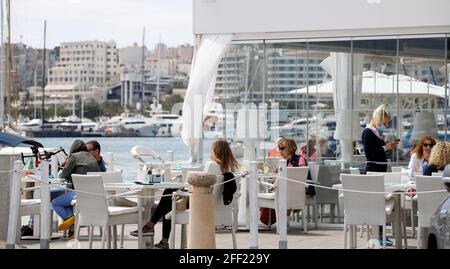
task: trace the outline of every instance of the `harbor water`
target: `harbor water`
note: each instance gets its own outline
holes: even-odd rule
[[[139,145],[149,147],[159,154],[163,159],[167,159],[167,151],[173,151],[173,156],[175,161],[187,162],[189,159],[189,154],[188,147],[185,145],[180,137],[97,137],[93,138],[79,137],[65,137],[61,138],[35,138],[35,140],[41,142],[45,148],[62,147],[68,154],[70,150],[70,147],[74,140],[79,139],[86,142],[90,140],[96,140],[100,143],[102,157],[108,152],[113,153],[114,159],[114,164],[115,168],[123,169],[123,176],[125,181],[132,181],[136,180],[136,172],[139,162],[139,161],[133,158],[130,151],[132,147]],[[204,139],[204,161],[208,160],[210,155],[212,140]],[[152,157],[143,157],[143,159],[149,162],[153,162]]]

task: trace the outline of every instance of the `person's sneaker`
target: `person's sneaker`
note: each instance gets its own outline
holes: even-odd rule
[[[67,236],[66,238],[67,240],[71,240],[74,239],[74,233],[75,235],[74,228],[74,224],[73,224],[69,227]]]
[[[150,228],[145,225],[144,225],[142,229],[142,236],[153,236],[154,234],[154,228]],[[130,235],[137,237],[138,235],[138,230],[137,230],[130,232]]]
[[[393,243],[390,239],[386,237],[386,246],[392,246],[393,244]],[[384,246],[383,242],[383,238],[380,238],[379,241],[381,247],[382,247]]]
[[[169,244],[168,242],[164,243],[160,241],[160,242],[154,245],[154,248],[159,249],[169,249]]]
[[[74,224],[75,220],[75,216],[72,216],[68,218],[61,223],[58,227],[58,229],[59,231],[66,230],[72,225]]]

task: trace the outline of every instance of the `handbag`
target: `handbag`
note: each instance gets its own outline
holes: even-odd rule
[[[267,225],[271,225],[275,223],[276,221],[276,213],[275,209],[265,208],[260,208],[260,220],[263,224]],[[270,223],[269,220],[269,213],[270,215]]]

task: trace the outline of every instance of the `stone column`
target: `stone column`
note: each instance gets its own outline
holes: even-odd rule
[[[193,173],[189,173],[188,182],[190,184],[191,192],[189,203],[189,224],[188,245],[188,249],[216,249],[215,236],[215,207],[213,193],[211,187],[217,180],[217,175],[208,175],[201,172],[197,173]]]

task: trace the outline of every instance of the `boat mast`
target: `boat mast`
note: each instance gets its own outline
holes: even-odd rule
[[[160,56],[161,38],[161,34],[159,37],[159,41],[157,49],[157,69],[157,77],[156,94],[156,111],[160,112],[159,109],[159,100],[160,82]]]
[[[72,116],[75,117],[75,87],[73,87],[72,94]],[[81,90],[81,85],[83,77],[82,73],[83,71],[83,70],[80,66],[79,75],[79,81],[78,85]]]
[[[3,4],[3,0],[0,0],[0,18],[1,16],[0,29],[1,34],[0,43],[0,60],[1,58],[0,65],[2,65],[1,79],[0,84],[1,82],[0,89],[0,128],[4,128],[4,97],[6,86],[6,79],[5,81],[6,75],[6,50],[4,47],[4,15]],[[4,56],[5,63],[3,66],[3,60],[2,58]]]
[[[83,79],[82,83],[79,90],[80,94],[80,99],[81,103],[80,110],[80,116],[81,122],[83,121],[84,113],[84,95],[85,81],[88,80],[89,82],[89,72],[87,72],[87,74]],[[85,71],[84,71],[86,67],[83,65],[82,69],[83,75]],[[74,113],[75,115],[75,112]]]
[[[15,118],[16,124],[17,126],[19,115],[19,99],[20,85],[18,64],[16,61],[14,75],[15,88],[14,93],[15,91],[15,108],[14,106],[15,112]],[[14,50],[15,52],[16,57],[18,56],[20,52],[18,51],[19,49],[17,45]]]
[[[34,75],[33,77],[34,83],[33,82],[34,87],[34,115],[33,119],[36,119],[37,117],[37,105],[36,101],[37,89],[37,83],[36,85],[37,77],[37,67],[35,62],[34,67]]]
[[[10,0],[7,0],[6,4],[7,12],[7,16],[8,36],[8,41],[7,56],[8,60],[7,69],[7,91],[8,89],[7,101],[8,109],[7,111],[8,123],[11,112],[11,88],[12,84],[11,77],[12,55],[11,50],[11,36],[10,15]]]
[[[46,20],[44,20],[44,39],[43,58],[43,71],[42,90],[42,113],[41,117],[42,119],[42,123],[41,128],[43,129],[44,127],[45,113],[45,89],[46,71],[45,67],[46,57]]]
[[[144,26],[143,31],[142,47],[141,62],[141,115],[144,115],[144,97],[145,93],[144,78],[144,61],[145,43],[145,28]]]

